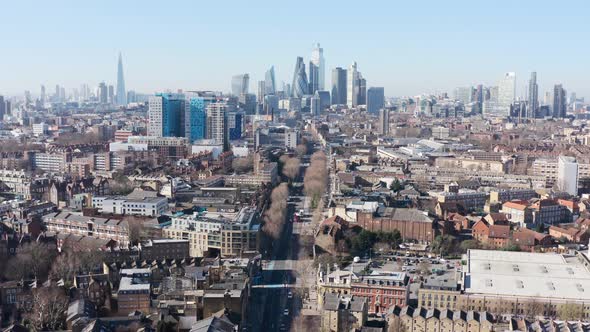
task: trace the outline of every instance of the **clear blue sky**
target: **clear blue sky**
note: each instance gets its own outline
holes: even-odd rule
[[[536,70],[541,88],[540,95],[556,83],[563,83],[567,91],[576,91],[579,96],[590,97],[590,47],[588,41],[590,34],[589,1],[502,0],[496,1],[463,0],[403,1],[150,1],[105,0],[97,1],[19,1],[3,1],[0,22],[0,94],[20,94],[27,88],[37,95],[40,84],[45,84],[50,92],[57,83],[69,89],[85,83],[95,86],[102,80],[115,84],[118,51],[123,53],[127,88],[147,93],[167,89],[207,89],[228,91],[232,74],[247,72],[251,75],[250,91],[255,91],[256,83],[270,65],[275,65],[277,80],[290,82],[297,56],[303,56],[307,63],[314,42],[320,42],[324,48],[327,69],[326,74],[328,85],[331,69],[336,66],[348,66],[354,59],[370,86],[384,86],[387,96],[413,95],[425,92],[451,91],[454,87],[478,83],[493,84],[507,71],[517,72],[518,91],[522,90],[531,71]]]

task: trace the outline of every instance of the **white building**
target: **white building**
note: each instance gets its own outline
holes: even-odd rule
[[[172,218],[170,225],[163,229],[163,236],[167,238],[189,240],[190,246],[189,252],[191,257],[202,257],[214,250],[219,252],[222,257],[240,257],[243,253],[256,250],[256,241],[259,225],[255,223],[257,214],[255,208],[249,207],[244,207],[238,212],[217,213],[213,212],[204,212],[181,216]]]
[[[319,43],[317,44],[316,44],[312,52],[311,59],[310,59],[313,64],[318,67],[318,89],[322,91],[325,89],[325,61],[323,55],[323,48],[321,48]]]
[[[566,156],[561,156],[558,158],[557,179],[557,185],[559,190],[569,193],[571,195],[576,196],[578,193],[578,164],[575,158]]]
[[[48,125],[45,123],[40,123],[38,124],[33,124],[32,128],[33,134],[33,135],[37,136],[41,136],[46,134],[48,130]]]
[[[211,103],[206,106],[207,120],[206,128],[207,132],[207,138],[216,140],[220,142],[225,142],[229,139],[228,128],[228,113],[233,111],[233,106],[225,102],[214,102],[216,103]]]
[[[510,113],[510,105],[514,102],[516,93],[516,74],[513,72],[507,72],[499,82],[498,87],[498,102],[497,106],[501,114],[497,114],[503,116],[508,116]]]
[[[191,154],[197,154],[205,152],[211,152],[213,159],[217,159],[219,155],[223,152],[223,141],[219,141],[214,139],[206,139],[202,140],[198,140],[193,143],[191,147]]]
[[[359,85],[358,87],[359,77],[359,73],[357,69],[357,65],[354,61],[349,68],[347,75],[347,106],[350,108],[358,106],[358,93]]]
[[[149,121],[147,131],[148,136],[154,136],[158,137],[162,136],[162,127],[163,105],[163,98],[160,96],[150,96],[148,104],[149,106],[148,115]]]
[[[167,211],[168,201],[166,197],[149,197],[137,198],[126,196],[128,197],[92,197],[92,204],[93,208],[97,208],[101,213],[110,213],[124,215],[136,215],[152,217],[156,217],[161,215]]]

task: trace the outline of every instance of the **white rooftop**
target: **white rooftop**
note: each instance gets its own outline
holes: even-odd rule
[[[590,300],[590,272],[583,263],[589,261],[585,255],[575,256],[569,256],[551,253],[539,253],[517,252],[485,250],[469,250],[467,257],[467,264],[464,280],[465,292],[469,294],[480,294],[488,296],[495,295],[505,297],[513,296],[522,297],[540,297],[558,300],[573,300],[586,301]]]

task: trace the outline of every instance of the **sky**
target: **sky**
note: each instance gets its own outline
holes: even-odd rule
[[[479,83],[493,85],[508,71],[516,72],[518,96],[523,92],[531,71],[537,72],[541,95],[558,83],[579,96],[590,97],[590,45],[588,41],[590,30],[590,1],[500,0],[492,1],[464,0],[402,1],[332,1],[250,1],[246,0],[206,1],[136,1],[132,0],[70,1],[61,0],[45,1],[18,0],[2,2],[0,25],[0,94],[21,95],[25,89],[37,95],[42,83],[51,93],[57,83],[69,90],[85,83],[93,87],[102,81],[115,85],[118,53],[122,52],[127,89],[145,93],[177,89],[230,91],[232,74],[250,73],[250,91],[256,93],[256,81],[263,79],[265,70],[274,64],[278,84],[291,81],[297,56],[303,56],[307,64],[314,42],[322,43],[326,65],[326,86],[330,85],[331,70],[336,66],[347,67],[355,60],[369,86],[383,86],[387,96],[409,96],[423,93],[452,92],[455,87]]]

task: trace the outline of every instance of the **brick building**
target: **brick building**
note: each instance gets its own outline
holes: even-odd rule
[[[369,212],[357,212],[357,224],[364,229],[375,232],[381,231],[384,232],[391,232],[397,229],[404,240],[414,240],[425,243],[429,243],[434,239],[436,230],[434,225],[433,219],[429,217],[423,212],[416,209],[394,208],[380,208],[376,214]]]

